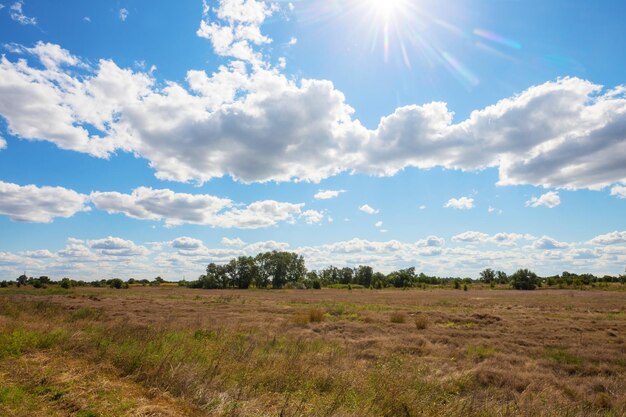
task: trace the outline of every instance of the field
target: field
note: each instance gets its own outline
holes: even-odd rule
[[[0,289],[0,416],[10,416],[406,416],[626,416],[626,291],[562,290],[515,291],[470,288],[469,292],[449,289],[375,290],[198,290],[168,286],[138,287],[122,290],[96,288],[50,289],[14,288]]]

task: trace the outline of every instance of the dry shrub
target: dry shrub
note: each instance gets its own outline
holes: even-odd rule
[[[309,323],[318,323],[323,321],[325,316],[325,312],[320,309],[313,308],[305,312],[298,312],[294,318],[294,322],[299,325],[305,325]]]
[[[426,317],[422,316],[417,316],[414,321],[414,323],[416,327],[416,329],[421,330],[423,330],[427,328],[429,323],[428,319]]]
[[[393,312],[392,314],[391,312],[390,321],[393,323],[405,323],[406,321],[406,314],[403,312]]]
[[[324,318],[324,311],[320,309],[310,309],[308,313],[310,323],[311,322],[322,322]]]

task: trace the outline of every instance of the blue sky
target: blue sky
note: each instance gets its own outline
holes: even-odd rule
[[[165,276],[170,279],[200,275],[206,263],[276,248],[302,252],[310,268],[367,263],[383,271],[411,265],[429,274],[474,276],[486,266],[509,271],[525,266],[547,275],[565,270],[618,274],[626,267],[626,102],[624,82],[626,5],[611,1],[419,1],[397,0],[267,2],[252,0],[165,2],[129,1],[65,2],[3,1],[0,10],[0,244],[0,279],[13,279],[22,272],[87,279]]]

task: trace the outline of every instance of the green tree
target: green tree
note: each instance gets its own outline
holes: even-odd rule
[[[16,279],[17,285],[19,287],[27,284],[28,280],[28,277],[24,274],[20,276]]]
[[[537,287],[538,279],[537,275],[533,272],[526,269],[520,269],[510,276],[511,283],[514,289],[521,290],[533,290]]]
[[[362,265],[357,268],[355,276],[355,283],[356,283],[365,287],[371,287],[374,273],[373,272],[373,268],[369,266],[364,266]]]
[[[490,268],[488,268],[480,272],[480,281],[486,283],[490,284],[492,282],[496,279],[496,274],[494,270]]]

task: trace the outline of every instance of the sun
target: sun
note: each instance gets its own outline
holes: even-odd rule
[[[366,0],[372,12],[376,14],[383,19],[387,19],[391,17],[402,9],[406,6],[406,0]]]

